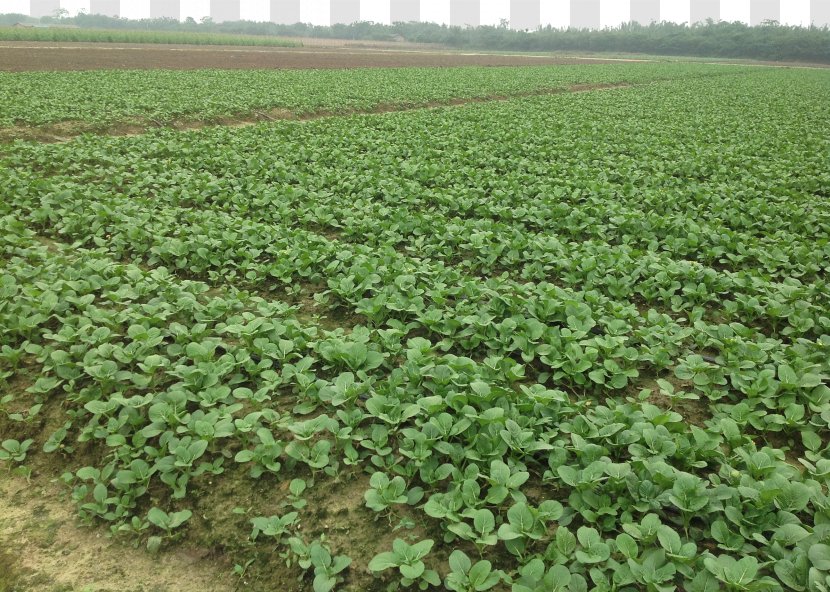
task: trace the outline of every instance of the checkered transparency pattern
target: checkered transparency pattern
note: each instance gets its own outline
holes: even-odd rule
[[[34,17],[53,16],[57,10],[61,9],[59,0],[31,0],[30,5],[30,15]]]
[[[630,21],[638,23],[643,25],[647,25],[653,22],[658,22],[661,20],[660,7],[660,0],[630,0]]]
[[[287,25],[294,24],[301,21],[301,0],[270,0],[270,21],[274,23]]]
[[[166,18],[181,19],[181,11],[180,0],[150,0],[150,18]],[[128,2],[131,0],[121,0],[123,4]]]
[[[760,25],[765,21],[780,21],[780,0],[751,0],[750,7],[750,24],[754,26]]]
[[[720,19],[720,0],[691,0],[690,7],[690,19],[692,24],[700,23],[704,23],[708,20],[717,21]]]
[[[450,4],[450,24],[453,26],[459,26],[463,27],[470,26],[474,27],[480,25],[480,2],[485,0],[449,0]]]
[[[360,0],[330,0],[330,14],[331,24],[351,24],[361,20],[360,13]]]
[[[420,0],[390,0],[390,23],[401,22],[418,22],[421,18],[421,13]]]
[[[117,17],[120,16],[120,0],[90,0],[90,6],[89,13],[113,17]]]
[[[510,5],[510,18],[509,20],[511,28],[519,30],[536,30],[541,24],[541,0],[511,0]]]
[[[239,0],[203,0],[210,17],[216,22],[239,20],[242,12],[240,8],[242,2],[263,4],[258,14],[268,13],[270,22],[289,24],[305,21],[320,24],[350,23],[362,20],[378,20],[377,14],[385,15],[388,23],[435,20],[435,15],[447,13],[442,23],[463,26],[476,26],[482,22],[482,6],[495,1],[509,2],[509,23],[513,29],[532,30],[540,26],[598,28],[614,16],[608,13],[603,20],[603,4],[607,9],[612,5],[600,0],[363,0]],[[753,25],[760,25],[767,21],[788,21],[788,12],[782,15],[782,3],[793,0],[612,0],[621,3],[628,3],[630,21],[646,25],[652,22],[688,18],[691,24],[714,20],[738,20]],[[134,15],[137,3],[145,7],[140,12],[154,18],[183,18],[182,0],[28,0],[29,14],[34,17],[53,16],[61,7],[72,13],[80,9],[93,14],[116,15]],[[803,24],[811,23],[815,26],[830,26],[830,0],[799,0],[809,12],[809,18],[804,13]],[[372,3],[372,15],[367,14],[368,1]],[[183,0],[192,4],[195,0]]]
[[[810,7],[810,17],[811,23],[815,26],[830,26],[830,0],[811,0]]]
[[[595,29],[600,28],[601,20],[601,4],[600,0],[570,0],[570,26],[579,29]]]
[[[210,0],[210,17],[215,22],[221,22],[236,21],[240,20],[241,7],[240,6],[240,0]]]

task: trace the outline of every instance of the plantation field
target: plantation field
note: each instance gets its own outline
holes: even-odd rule
[[[644,64],[569,68],[359,71],[349,87],[337,72],[251,73],[240,96],[192,102],[219,72],[156,75],[181,89],[160,97],[124,92],[106,120],[91,105],[134,75],[101,75],[101,89],[80,106],[47,98],[93,82],[91,75],[17,78],[17,106],[0,101],[3,122],[39,124],[68,118],[103,123],[135,116],[206,118],[268,106],[329,117],[187,131],[159,129],[131,137],[84,136],[63,144],[13,143],[0,151],[0,381],[0,459],[19,480],[59,480],[81,520],[125,543],[130,554],[167,556],[193,548],[216,560],[243,590],[431,590],[521,592],[609,590],[826,590],[830,585],[830,292],[826,278],[830,267],[830,71]],[[497,96],[501,99],[389,113],[352,113],[391,103],[406,107]],[[539,94],[539,90],[605,84],[616,88]],[[264,93],[282,75],[285,84],[266,100]],[[0,533],[0,564],[12,548]]]
[[[201,45],[226,45],[292,47],[302,46],[302,43],[296,40],[269,36],[182,31],[95,29],[73,28],[30,28],[0,27],[0,41],[33,41],[66,42],[117,43],[180,44]]]
[[[285,119],[354,111],[400,109],[475,99],[502,98],[520,95],[562,91],[583,86],[637,84],[674,78],[679,75],[692,78],[731,74],[733,69],[703,64],[676,65],[655,63],[639,64],[620,63],[585,66],[422,68],[333,70],[198,70],[179,72],[169,70],[0,73],[0,133],[10,137],[26,136],[27,131],[54,127],[65,132],[117,129],[121,126],[152,126],[221,121],[225,118]],[[77,97],[72,102],[63,99],[67,96]]]

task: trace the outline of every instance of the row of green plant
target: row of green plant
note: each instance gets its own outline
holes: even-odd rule
[[[301,290],[303,281],[326,282],[335,303],[362,314],[378,327],[390,319],[429,332],[444,348],[461,353],[509,355],[534,364],[533,371],[545,379],[564,380],[580,392],[626,387],[637,375],[659,373],[683,357],[682,343],[691,348],[684,375],[707,385],[707,396],[714,400],[732,399],[725,384],[742,392],[765,392],[766,405],[784,410],[791,402],[773,403],[779,387],[768,379],[776,376],[782,363],[800,376],[823,371],[823,365],[813,367],[808,360],[821,360],[821,347],[801,339],[796,347],[782,347],[775,339],[745,327],[695,323],[696,334],[682,322],[657,313],[640,314],[623,300],[576,289],[561,290],[547,284],[523,285],[507,279],[485,281],[460,274],[441,264],[427,263],[397,254],[390,247],[379,253],[367,248],[344,249],[343,244],[305,232],[239,220],[238,216],[203,209],[153,208],[158,199],[149,199],[150,209],[139,200],[112,196],[96,203],[89,194],[75,195],[65,191],[42,197],[35,205],[27,198],[12,200],[21,215],[28,216],[47,231],[105,246],[116,256],[138,256],[150,264],[162,263],[210,281],[236,281],[260,289],[279,278],[292,292]],[[767,415],[757,423],[766,429],[781,430],[781,416]],[[703,360],[696,352],[712,350],[718,359]],[[747,354],[755,361],[752,367],[744,365]],[[209,238],[214,234],[224,237],[221,243]],[[36,185],[39,192],[48,186]],[[763,406],[759,399],[752,406]]]
[[[193,136],[188,150],[151,136],[142,141],[109,143],[107,161],[101,160],[97,141],[88,150],[36,147],[18,150],[18,162],[43,167],[67,167],[65,174],[52,176],[53,187],[71,189],[76,200],[121,190],[125,182],[121,169],[125,161],[140,160],[150,173],[132,177],[124,198],[107,197],[110,208],[131,208],[131,215],[151,218],[140,232],[127,228],[125,250],[153,249],[152,240],[163,244],[160,258],[184,255],[201,247],[170,242],[164,237],[193,235],[196,231],[180,227],[183,221],[203,228],[235,227],[238,214],[252,221],[243,240],[251,244],[244,262],[262,252],[260,235],[271,235],[270,225],[300,225],[338,234],[335,241],[291,230],[303,250],[309,240],[330,257],[342,260],[341,244],[347,241],[352,252],[371,256],[378,249],[403,251],[410,256],[392,255],[409,269],[412,258],[434,260],[435,274],[447,274],[440,266],[447,263],[475,277],[506,271],[517,279],[543,282],[553,275],[558,285],[599,293],[615,302],[625,302],[632,292],[660,311],[685,312],[691,318],[734,320],[760,329],[765,335],[793,337],[821,334],[828,323],[823,279],[828,243],[811,235],[812,229],[828,226],[826,211],[811,207],[821,189],[814,181],[795,179],[782,188],[776,176],[761,182],[752,174],[730,189],[759,195],[739,207],[778,229],[765,236],[713,189],[750,167],[743,158],[728,162],[712,150],[694,166],[719,168],[712,179],[692,179],[700,198],[690,203],[675,175],[660,174],[661,160],[640,164],[642,180],[636,188],[615,180],[595,181],[588,191],[576,189],[591,182],[607,165],[573,168],[554,177],[532,177],[521,169],[513,176],[515,160],[527,169],[546,167],[549,160],[599,161],[592,144],[582,152],[562,142],[563,135],[585,131],[571,127],[553,135],[539,133],[528,143],[505,127],[502,145],[524,150],[521,154],[467,169],[458,162],[479,133],[469,122],[491,115],[491,131],[513,106],[477,108],[475,119],[466,111],[428,115],[447,132],[440,163],[426,145],[432,136],[411,131],[427,114],[386,117],[362,137],[346,136],[346,124],[335,121],[285,126],[278,135],[269,127],[229,135],[222,132]],[[654,107],[654,91],[631,90],[593,96],[529,100],[522,107],[529,129],[536,124],[531,113],[552,108],[615,109],[622,114],[638,101]],[[621,144],[618,149],[634,153],[660,138],[666,153],[679,160],[696,145],[660,134],[659,126],[642,126],[637,118],[621,117],[609,133]],[[804,118],[803,126],[788,133],[772,125],[762,134],[747,137],[746,146],[761,146],[771,134],[779,138],[778,166],[781,171],[797,162],[803,170],[821,170],[820,150],[783,150],[787,136],[820,143],[821,133],[810,134],[813,118]],[[782,76],[765,73],[724,83],[725,93],[740,85],[746,101],[711,121],[716,130],[781,82]],[[73,207],[73,218],[51,214],[57,223],[86,231],[88,212]],[[770,191],[781,196],[775,199],[803,203],[802,215],[776,214],[777,202],[769,200]],[[280,274],[290,283],[292,272],[244,270],[255,282]],[[533,197],[510,210],[510,193],[520,186]],[[249,156],[257,150],[279,155],[281,166]],[[125,221],[98,213],[97,224],[128,225]],[[816,87],[819,78],[804,87],[805,113]],[[362,297],[367,287],[353,278],[349,290]],[[323,163],[309,156],[324,148],[332,151]],[[144,246],[134,244],[135,231],[148,234]],[[240,157],[228,156],[218,147],[228,143]],[[599,239],[609,232],[621,237],[612,244]],[[451,185],[455,170],[470,180]],[[385,179],[382,191],[372,190],[378,175]],[[487,194],[475,188],[476,180],[492,188]],[[660,106],[667,112],[677,106],[673,99]],[[50,196],[62,206],[68,195]],[[196,166],[201,175],[182,178]],[[368,174],[348,174],[357,165]],[[563,143],[561,151],[542,148]],[[380,144],[385,135],[400,139]],[[366,145],[383,146],[382,150],[365,150]],[[416,296],[431,284],[425,279]],[[689,87],[690,96],[703,89]]]
[[[540,381],[563,382],[582,394],[625,388],[642,373],[662,372],[680,362],[684,379],[694,379],[712,400],[735,400],[730,388],[763,395],[751,404],[782,410],[791,404],[805,404],[805,390],[795,402],[775,397],[781,388],[792,388],[769,380],[785,365],[810,384],[814,373],[826,370],[822,344],[802,338],[790,346],[741,325],[711,325],[698,320],[693,329],[655,310],[642,315],[632,305],[591,292],[558,288],[549,284],[521,284],[504,278],[486,281],[461,274],[450,268],[401,256],[393,250],[352,249],[304,231],[268,226],[209,210],[145,209],[139,201],[113,197],[99,201],[65,191],[43,195],[36,205],[26,198],[9,201],[20,217],[44,232],[56,232],[58,238],[89,246],[99,245],[118,258],[126,257],[154,265],[165,265],[181,274],[217,283],[230,282],[260,290],[284,285],[289,295],[301,293],[306,283],[326,281],[332,304],[360,314],[376,328],[393,324],[405,332],[426,331],[445,350],[474,356],[512,356],[530,366]],[[765,429],[781,430],[780,416],[770,414],[758,419]],[[695,351],[715,351],[717,358],[706,361]],[[34,194],[28,188],[18,194]]]
[[[61,455],[66,481],[83,516],[159,551],[198,529],[204,520],[197,495],[240,472],[271,489],[289,482],[282,504],[253,508],[237,537],[264,555],[282,556],[315,591],[376,588],[367,570],[385,587],[462,590],[821,590],[830,585],[828,510],[830,365],[822,261],[802,248],[811,235],[815,250],[826,249],[828,228],[821,202],[828,182],[820,160],[828,122],[820,103],[826,74],[761,72],[696,82],[662,83],[625,91],[539,98],[447,110],[177,134],[166,131],[133,138],[86,138],[60,146],[14,144],[0,162],[4,199],[0,205],[0,365],[2,424],[13,436],[0,443],[0,461],[17,468],[41,454]],[[701,286],[653,301],[650,311],[629,301],[643,281],[668,290],[665,278],[643,273],[616,294],[604,275],[637,270],[619,257],[602,273],[565,276],[543,246],[564,259],[603,248],[609,258],[621,244],[653,266],[686,259],[710,267]],[[316,492],[346,481],[366,482],[357,516],[404,528],[395,541],[379,540],[369,558],[353,552],[346,540],[326,540],[314,503]],[[710,234],[723,227],[725,253],[747,254],[734,272],[716,257]],[[719,314],[712,290],[743,294],[748,304]],[[530,279],[530,257],[500,255],[534,245],[547,274]],[[779,297],[801,302],[813,325],[770,306]],[[487,261],[463,262],[494,248],[505,273],[488,277]],[[761,243],[766,221],[779,231],[775,243]],[[762,252],[773,245],[782,251],[775,265]],[[677,219],[661,226],[655,210]],[[451,235],[468,233],[469,245]]]
[[[107,163],[72,165],[83,151],[39,148],[19,151],[20,161],[45,168],[71,166],[60,178],[85,193],[91,187],[104,193],[121,190],[121,162],[139,158],[153,174],[132,178],[126,197],[152,195],[149,207],[199,208],[199,214],[206,207],[267,224],[298,225],[336,235],[338,241],[397,250],[416,257],[449,263],[471,275],[487,276],[508,271],[512,277],[538,282],[554,276],[560,284],[598,291],[618,301],[633,293],[660,309],[758,326],[771,335],[798,336],[824,332],[827,303],[823,278],[830,246],[812,235],[815,228],[828,228],[827,211],[813,206],[821,189],[821,137],[809,106],[823,89],[819,78],[802,90],[805,117],[800,124],[768,122],[763,134],[747,135],[746,148],[770,150],[768,137],[776,137],[776,171],[796,166],[816,173],[782,183],[777,175],[761,179],[747,170],[769,166],[766,160],[751,164],[741,156],[727,161],[716,149],[702,150],[692,134],[679,143],[676,132],[631,116],[610,122],[604,138],[616,140],[615,151],[609,156],[605,142],[574,147],[565,141],[569,134],[590,134],[591,117],[552,132],[537,132],[531,140],[498,122],[517,107],[477,107],[475,120],[465,111],[386,117],[357,138],[347,133],[351,120],[287,126],[276,135],[271,127],[234,134],[217,144],[216,135],[198,136],[187,151],[166,148],[156,137],[126,145],[113,141]],[[640,104],[669,113],[683,97],[656,105],[653,92],[630,89],[594,96],[527,100],[521,116],[528,129],[540,127],[549,109],[593,109],[622,114]],[[765,73],[729,81],[725,94],[740,86],[745,98],[710,120],[711,133],[722,133],[739,111],[744,113],[792,74]],[[700,156],[693,165],[683,164],[666,173],[664,160],[634,161],[639,179],[635,187],[626,174],[607,175],[610,158],[622,151],[634,155],[658,145],[664,154],[679,161],[692,149]],[[486,167],[466,165],[462,157],[481,133],[471,122],[488,118],[488,130],[498,130],[505,154],[489,155]],[[730,191],[752,194],[734,206],[718,193],[731,178]],[[789,138],[808,138],[817,148],[806,151],[786,149]],[[249,155],[266,149],[279,158],[280,166]],[[195,167],[202,173],[187,180],[188,192],[181,192],[183,174]],[[441,160],[429,144],[438,132],[442,138]],[[526,195],[520,207],[511,207],[512,194],[519,189]],[[689,96],[703,92],[705,81],[698,86],[683,83]],[[309,156],[326,148],[331,151],[324,162]],[[534,172],[549,169],[553,161],[559,172],[542,177]],[[780,213],[782,201],[802,207]],[[685,196],[690,184],[699,197],[692,202]],[[222,152],[226,142],[234,146],[234,157]],[[603,239],[610,233],[620,237],[611,244]],[[372,174],[348,174],[358,168]],[[429,118],[434,125],[419,132]],[[683,171],[691,165],[703,172]],[[370,144],[384,149],[365,150]]]
[[[379,106],[411,106],[456,99],[519,94],[548,89],[565,89],[572,85],[610,83],[639,83],[675,77],[681,73],[686,76],[712,76],[726,73],[722,67],[702,64],[672,65],[655,63],[623,64],[581,66],[419,68],[324,70],[209,70],[171,71],[167,70],[51,72],[0,72],[0,125],[43,125],[67,120],[104,126],[125,121],[156,125],[182,119],[206,121],[232,115],[271,117],[299,116],[311,113],[374,109]],[[275,109],[282,112],[270,114]]]
[[[803,473],[786,462],[783,450],[757,446],[734,417],[717,411],[706,427],[690,427],[679,413],[660,409],[640,397],[593,406],[590,400],[516,382],[519,371],[505,372],[492,357],[483,363],[435,352],[425,339],[410,339],[402,348],[403,362],[385,378],[369,376],[384,362],[333,354],[360,336],[320,335],[291,321],[290,308],[254,299],[209,295],[205,284],[177,280],[161,270],[145,272],[135,266],[114,264],[103,253],[42,246],[9,215],[4,218],[4,367],[38,364],[40,377],[27,391],[2,402],[20,409],[13,422],[36,421],[39,405],[58,395],[67,409],[68,421],[42,443],[43,452],[64,454],[71,467],[75,445],[92,441],[103,447],[102,466],[74,467],[67,476],[83,516],[113,521],[113,530],[141,536],[151,526],[162,532],[146,540],[154,550],[193,516],[188,508],[165,510],[147,503],[156,481],[169,487],[170,504],[185,505],[190,481],[222,475],[229,450],[237,463],[251,463],[251,477],[258,479],[302,465],[322,479],[353,466],[372,470],[365,506],[385,516],[398,505],[417,505],[444,528],[444,543],[485,553],[502,546],[520,567],[494,572],[489,561],[474,564],[460,548],[453,553],[445,582],[448,589],[485,590],[510,581],[513,591],[610,589],[632,585],[704,590],[720,584],[734,590],[814,587],[825,579],[827,532],[812,520],[826,510],[827,451],[820,437],[804,435]],[[409,544],[400,539],[369,562],[371,572],[397,570],[400,585],[426,589],[442,580],[424,561],[434,541]],[[286,542],[304,569],[314,568],[314,590],[331,590],[350,563],[320,545],[308,547],[296,535]],[[253,537],[281,537],[298,516],[253,518]],[[270,410],[276,397],[297,398],[291,415]],[[2,444],[21,463],[32,442]],[[560,494],[541,502],[533,483]],[[292,487],[295,505],[302,511],[302,487]],[[701,538],[714,541],[711,550],[697,548]],[[826,401],[829,389],[815,385]]]
[[[139,29],[135,30],[40,27],[0,27],[0,40],[8,41],[120,43],[155,44],[220,45],[243,46],[301,47],[302,43],[297,40],[280,37],[266,37],[251,35],[227,34],[204,31],[171,31]]]

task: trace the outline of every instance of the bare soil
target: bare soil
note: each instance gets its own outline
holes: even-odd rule
[[[585,64],[612,63],[616,61],[593,58],[537,56],[529,55],[506,55],[454,52],[446,50],[407,49],[379,47],[363,48],[357,46],[284,48],[276,47],[212,46],[99,43],[2,42],[0,46],[0,71],[61,71],[107,69],[190,69],[209,68],[232,69],[330,69],[384,67],[432,67]]]
[[[236,583],[230,574],[230,567],[207,557],[200,551],[181,547],[165,551],[155,557],[108,537],[107,531],[99,527],[91,528],[80,523],[73,503],[67,497],[67,491],[58,484],[37,480],[30,483],[7,472],[4,467],[0,479],[0,592],[68,592],[72,591],[109,592],[229,592],[235,589]]]

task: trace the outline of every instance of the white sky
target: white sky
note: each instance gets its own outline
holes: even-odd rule
[[[70,16],[76,16],[81,11],[82,11],[88,14],[90,9],[90,4],[89,0],[61,0],[60,2],[61,8],[67,10]]]
[[[750,17],[750,0],[721,0],[720,7],[720,20],[728,22],[740,21],[748,24]]]
[[[600,25],[602,28],[609,27],[616,27],[630,20],[630,2],[623,0],[601,0],[600,5]]]
[[[360,21],[368,21],[385,24],[390,24],[391,20],[391,13],[390,2],[387,0],[360,0]]]
[[[185,20],[188,16],[199,22],[202,18],[210,15],[210,0],[181,0],[180,8],[181,12],[181,20]]]
[[[546,0],[541,2],[540,9],[540,20],[543,27],[549,24],[555,28],[567,28],[570,21],[570,0]]]
[[[689,23],[691,18],[690,9],[690,3],[676,0],[660,0],[660,20],[678,23]]]
[[[146,18],[150,18],[150,0],[122,0],[120,7],[120,16],[123,18],[139,20]]]
[[[480,9],[480,25],[495,26],[499,25],[501,19],[505,19],[509,21],[510,15],[510,0],[481,0]]]
[[[301,18],[302,22],[326,26],[330,25],[330,4],[328,0],[302,0],[301,7]]]
[[[270,3],[266,0],[241,0],[240,5],[240,19],[259,22],[265,22],[269,20],[270,16]]]
[[[0,3],[0,10],[2,13],[15,14],[22,14],[26,15],[30,13],[30,5],[29,0],[3,0]]]
[[[450,0],[421,0],[421,21],[428,22],[433,22],[441,24],[449,24],[450,18]]]
[[[786,25],[809,26],[810,22],[810,0],[785,0],[780,3],[780,19],[781,23]]]

